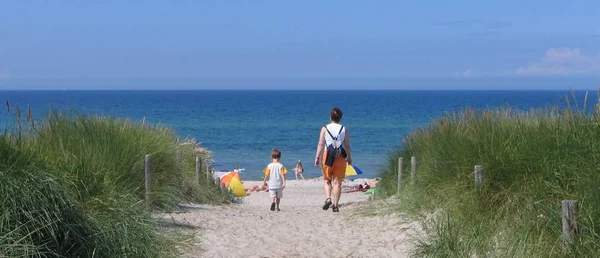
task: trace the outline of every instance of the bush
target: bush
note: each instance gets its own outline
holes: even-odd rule
[[[94,225],[81,210],[76,208],[74,200],[65,187],[68,183],[59,175],[48,172],[47,168],[37,166],[32,154],[12,148],[5,138],[0,138],[0,170],[0,257],[15,257],[50,256],[89,257],[96,241],[94,234]]]
[[[600,131],[597,111],[549,108],[526,111],[514,110],[508,107],[491,110],[478,110],[468,109],[458,113],[450,113],[426,127],[415,131],[405,137],[403,146],[390,155],[387,167],[382,173],[381,191],[390,195],[397,192],[397,158],[402,157],[406,161],[412,156],[418,157],[418,180],[414,184],[406,183],[400,195],[399,209],[422,219],[430,237],[422,242],[417,252],[420,256],[443,257],[463,257],[477,255],[487,257],[554,257],[567,255],[562,247],[561,230],[561,200],[569,199],[578,200],[581,206],[579,219],[580,227],[579,238],[570,255],[591,257],[600,252],[600,229],[597,225],[600,220],[600,198],[597,192],[600,181],[600,172],[597,165],[600,158]],[[484,184],[479,191],[475,189],[473,175],[474,165],[484,165]]]
[[[43,121],[35,124],[28,113],[26,122],[22,122],[17,110],[17,127],[0,136],[0,240],[0,256],[49,257],[152,257],[171,255],[173,251],[170,241],[158,234],[150,213],[150,209],[173,210],[180,202],[221,203],[229,201],[231,197],[222,193],[212,180],[202,180],[202,186],[196,185],[195,158],[199,154],[205,162],[211,159],[210,153],[199,147],[193,139],[179,140],[171,129],[153,125],[98,116],[75,115],[53,112]],[[144,158],[145,154],[150,154],[152,163],[152,180],[151,204],[145,203]],[[179,149],[183,155],[181,168],[176,154]]]

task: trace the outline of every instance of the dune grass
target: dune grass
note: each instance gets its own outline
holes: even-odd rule
[[[206,179],[206,168],[199,186],[195,174],[195,156],[200,155],[205,162],[211,159],[210,152],[199,147],[193,139],[179,140],[171,129],[146,123],[112,118],[52,112],[42,121],[34,121],[28,111],[23,120],[19,111],[15,109],[16,117],[15,126],[0,136],[0,225],[0,257],[162,257],[174,255],[173,243],[157,232],[156,224],[151,217],[151,210],[169,211],[177,209],[177,204],[184,202],[211,203],[225,203],[231,200],[231,196],[224,194],[214,182]],[[153,182],[150,205],[145,202],[144,175],[144,157],[150,153],[152,162]],[[179,165],[176,154],[179,149],[183,155],[182,169]]]
[[[600,197],[598,193],[600,186],[600,126],[598,109],[587,110],[586,105],[578,107],[571,107],[563,109],[550,108],[522,111],[506,107],[490,110],[478,110],[468,109],[455,113],[450,113],[426,127],[414,131],[403,139],[403,146],[390,154],[386,168],[381,174],[382,180],[380,187],[387,197],[397,193],[397,159],[402,156],[404,161],[403,187],[399,196],[398,212],[406,213],[423,222],[428,237],[420,239],[415,255],[422,257],[593,257],[600,252]],[[579,233],[574,245],[569,251],[563,247],[561,221],[561,200],[578,200],[581,208],[578,219]],[[473,172],[475,165],[484,165],[484,184],[480,190],[475,190]],[[408,162],[411,156],[418,157],[418,176],[416,182],[411,182]]]

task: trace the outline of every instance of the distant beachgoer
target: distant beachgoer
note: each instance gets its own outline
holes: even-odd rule
[[[263,185],[255,185],[249,188],[244,189],[249,192],[255,192],[268,191],[268,187]]]
[[[301,160],[298,160],[295,168],[294,168],[296,179],[297,181],[298,179],[299,174],[301,178],[305,181],[305,177],[304,179],[303,174],[304,171],[303,166],[301,162]]]
[[[326,211],[331,205],[333,212],[339,212],[339,202],[341,195],[341,188],[342,182],[345,176],[346,165],[352,165],[352,158],[350,144],[350,137],[346,128],[340,123],[343,113],[339,108],[333,108],[330,112],[330,117],[331,123],[322,127],[320,133],[318,145],[315,157],[315,166],[322,166],[323,179],[324,179],[325,202],[322,208]],[[333,200],[332,197],[332,189],[333,191]]]
[[[359,185],[347,186],[342,186],[342,189],[344,193],[360,192],[364,192],[367,190],[365,189],[364,189],[362,184],[357,184]]]
[[[375,178],[375,181],[370,183],[370,186],[373,188],[377,186],[379,182],[379,178]]]
[[[271,203],[270,210],[273,211],[275,210],[280,211],[280,200],[282,196],[283,189],[285,188],[286,184],[285,174],[288,172],[284,165],[280,163],[281,153],[278,149],[273,149],[271,155],[272,161],[264,170],[265,175],[263,181],[263,186],[268,186],[271,199]]]
[[[366,182],[364,182],[364,187],[363,185],[361,191],[365,192],[372,187]]]

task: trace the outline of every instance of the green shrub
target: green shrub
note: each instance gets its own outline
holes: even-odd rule
[[[412,155],[418,158],[418,179],[414,184],[410,182],[410,171],[404,170],[405,185],[402,190],[398,208],[418,218],[429,218],[425,222],[429,239],[422,241],[417,251],[421,256],[442,257],[464,257],[476,255],[483,257],[554,257],[566,255],[578,255],[590,257],[600,252],[600,229],[597,225],[600,220],[600,197],[597,193],[600,182],[600,170],[597,164],[600,159],[600,129],[596,112],[551,108],[523,111],[505,107],[493,110],[479,110],[468,109],[458,113],[450,113],[425,128],[418,129],[403,139],[403,147],[390,155],[387,167],[381,174],[383,192],[391,195],[397,192],[397,159],[402,156],[406,164]],[[581,206],[579,238],[571,254],[567,254],[562,247],[561,230],[561,201],[567,199],[579,200]],[[475,189],[473,173],[475,165],[484,165],[484,184],[479,191]]]
[[[35,166],[33,154],[12,148],[5,138],[0,137],[0,190],[0,257],[64,256],[73,257],[88,257],[92,254],[93,248],[96,243],[93,224],[81,210],[76,207],[73,198],[66,189],[67,182],[58,175],[48,172],[47,168]]]
[[[222,193],[212,180],[206,180],[207,172],[204,168],[200,187],[196,182],[195,159],[198,154],[205,162],[211,159],[210,152],[199,147],[193,139],[179,140],[172,130],[160,126],[98,116],[76,115],[53,112],[44,120],[35,123],[28,113],[25,123],[17,113],[18,126],[0,135],[0,239],[0,256],[45,257],[160,257],[173,255],[172,242],[158,233],[156,226],[150,215],[151,209],[172,210],[181,202],[222,203],[230,201],[232,197]],[[147,153],[151,155],[152,179],[151,204],[145,203],[144,157]],[[180,167],[177,157],[178,149],[183,157]]]

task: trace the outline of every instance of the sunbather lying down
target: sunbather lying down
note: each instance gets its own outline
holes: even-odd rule
[[[344,192],[346,193],[351,192],[355,192],[359,191],[361,192],[365,192],[372,187],[371,185],[366,182],[364,184],[360,184],[352,186],[344,186]]]
[[[260,191],[268,192],[268,187],[265,185],[257,185],[244,189],[248,192],[262,192]]]

